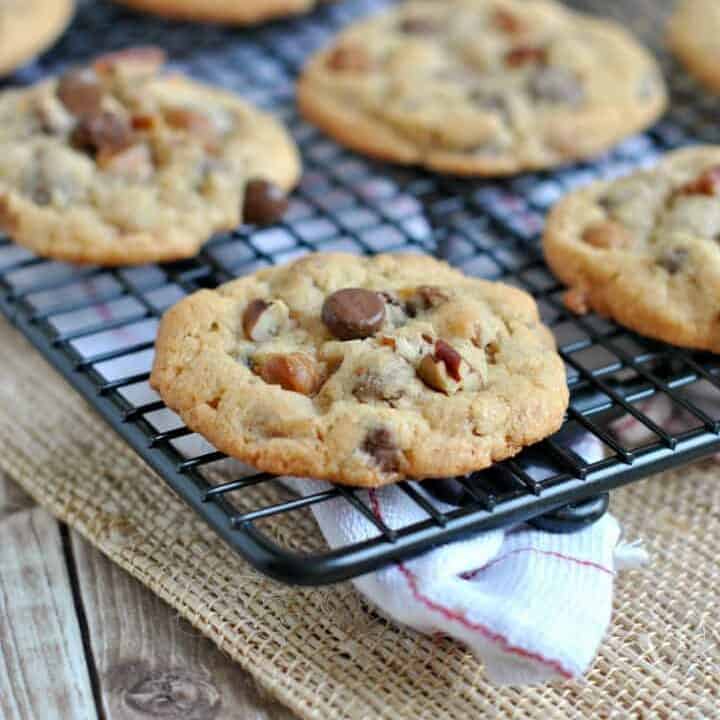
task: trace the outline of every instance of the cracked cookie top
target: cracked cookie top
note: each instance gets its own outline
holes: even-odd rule
[[[285,206],[284,192],[297,182],[300,166],[296,148],[284,129],[275,120],[227,92],[164,72],[165,53],[156,48],[135,48],[99,57],[91,66],[72,69],[62,76],[26,89],[8,90],[0,94],[0,225],[15,241],[42,255],[79,262],[111,265],[173,260],[194,255],[215,231],[234,228],[240,221],[269,222],[279,218]]]
[[[720,352],[720,147],[692,147],[670,153],[654,168],[638,172],[618,180],[593,184],[566,197],[552,210],[543,240],[546,258],[556,275],[571,287],[565,299],[572,311],[582,313],[592,309],[609,316],[642,334],[674,344]]]
[[[568,400],[564,369],[549,331],[541,324],[535,302],[526,293],[506,285],[471,278],[430,257],[383,255],[367,258],[338,254],[315,254],[288,265],[266,269],[213,290],[203,290],[180,302],[166,314],[161,324],[151,382],[169,406],[216,447],[264,471],[321,478],[356,486],[377,486],[409,477],[421,478],[461,474],[487,466],[554,432],[561,424]]]
[[[575,13],[549,0],[408,0],[393,10],[353,25],[308,63],[299,85],[299,104],[306,117],[342,142],[359,151],[393,161],[421,165],[443,172],[472,175],[499,175],[552,166],[597,153],[652,122],[665,108],[666,92],[654,58],[617,24]]]

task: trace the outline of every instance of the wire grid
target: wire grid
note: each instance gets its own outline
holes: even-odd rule
[[[594,315],[580,318],[568,314],[561,301],[563,289],[544,267],[538,242],[547,208],[568,190],[598,177],[612,177],[653,161],[661,153],[697,138],[716,141],[718,101],[704,97],[667,57],[662,58],[673,84],[674,106],[669,116],[649,133],[633,137],[598,161],[498,182],[458,180],[375,163],[348,152],[299,119],[293,107],[293,79],[307,54],[325,42],[341,25],[388,3],[351,0],[324,8],[309,17],[243,32],[153,20],[105,4],[83,3],[69,33],[52,53],[12,78],[26,83],[104,50],[142,41],[164,45],[180,70],[241,91],[248,98],[271,109],[287,122],[301,149],[306,171],[284,224],[264,230],[245,228],[213,238],[194,260],[126,269],[79,268],[38,258],[0,238],[0,307],[86,399],[221,536],[262,571],[287,582],[314,584],[343,580],[477,530],[519,522],[720,449],[720,364],[715,356],[688,352],[638,336]],[[389,529],[369,511],[365,494],[348,488],[330,487],[303,498],[288,495],[275,477],[234,465],[229,480],[225,457],[184,426],[148,386],[155,333],[162,311],[188,293],[313,251],[422,252],[442,256],[469,274],[509,282],[532,292],[559,343],[572,395],[566,423],[559,433],[497,467],[455,481],[463,496],[456,509],[444,512],[415,482],[398,485],[427,518],[408,527]],[[271,521],[338,498],[351,504],[377,528],[377,538],[332,551],[279,540]],[[658,41],[659,5],[584,3],[617,13],[650,42]],[[662,396],[673,409],[672,429],[650,412],[651,400]],[[628,439],[617,432],[616,424],[633,417],[643,432]]]

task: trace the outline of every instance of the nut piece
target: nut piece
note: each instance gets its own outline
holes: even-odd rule
[[[168,61],[164,50],[155,46],[137,46],[118,51],[107,53],[98,57],[92,65],[97,73],[110,73],[119,70],[127,74],[138,75],[148,75],[156,72]]]
[[[276,185],[269,181],[261,179],[250,179],[246,185],[243,206],[243,218],[244,222],[257,225],[267,225],[281,220],[289,205],[288,196]]]
[[[458,352],[448,343],[440,339],[436,341],[434,354],[428,354],[423,357],[417,369],[418,376],[429,388],[451,395],[462,389],[463,378],[469,374],[469,369]]]
[[[187,108],[178,107],[167,109],[164,114],[167,124],[174,129],[183,130],[195,135],[206,138],[216,138],[218,134],[218,130],[211,117],[206,114],[199,111]]]
[[[262,299],[255,299],[248,305],[243,314],[242,322],[244,332],[247,338],[256,342],[263,342],[271,339],[276,336],[287,327],[289,320],[289,310],[286,304],[280,300],[267,301]]]
[[[419,15],[405,17],[399,24],[398,28],[402,32],[407,34],[428,35],[437,32],[440,28],[438,21],[431,17]]]
[[[370,337],[382,327],[386,316],[385,301],[380,293],[360,288],[346,288],[333,293],[326,298],[322,308],[322,318],[323,322],[334,337],[340,340],[352,340]]]
[[[714,196],[720,195],[720,165],[716,165],[706,170],[695,179],[685,184],[678,192],[678,194],[690,195],[695,194]]]
[[[122,116],[108,112],[103,112],[95,115],[86,116],[81,119],[72,135],[71,142],[76,149],[87,151],[93,154],[100,152],[116,153],[126,149],[133,144],[133,136],[132,129],[128,121]]]
[[[420,312],[429,310],[435,308],[448,301],[449,297],[446,292],[437,287],[431,286],[419,286],[411,292],[406,302],[406,306],[407,314],[414,319]]]
[[[492,24],[497,28],[504,32],[512,34],[526,30],[526,23],[520,18],[506,9],[498,8],[495,11],[492,17]]]
[[[68,111],[78,118],[87,115],[94,115],[99,113],[103,96],[103,89],[94,71],[90,68],[82,68],[69,71],[60,78],[57,88],[57,96]]]
[[[330,70],[337,71],[363,73],[369,71],[372,67],[372,60],[365,47],[358,43],[347,43],[336,48],[329,54],[326,61],[326,65]]]
[[[371,456],[381,471],[389,473],[396,472],[400,469],[402,458],[402,454],[395,441],[391,432],[387,428],[379,427],[368,432],[362,446],[362,451]]]
[[[622,224],[614,221],[606,221],[591,225],[585,229],[582,238],[584,242],[594,247],[602,249],[618,249],[627,248],[631,246],[633,239],[631,232]]]
[[[525,46],[518,46],[508,51],[505,56],[505,64],[510,67],[516,68],[531,64],[535,64],[542,65],[547,63],[547,50],[541,47]]]
[[[536,101],[556,103],[560,103],[575,107],[580,105],[585,98],[585,91],[578,75],[574,72],[566,68],[560,67],[545,66],[539,68],[530,80],[529,89],[531,95]]]
[[[137,144],[119,152],[113,152],[102,148],[98,153],[96,159],[98,165],[101,169],[116,175],[143,181],[148,180],[154,173],[153,159],[149,147],[145,144]]]
[[[286,355],[282,354],[274,354],[263,357],[261,361],[254,366],[253,371],[269,384],[274,385],[279,385],[285,390],[302,394],[308,396],[313,396],[318,392],[323,383],[324,379],[320,368],[314,360],[306,354],[297,352]]]

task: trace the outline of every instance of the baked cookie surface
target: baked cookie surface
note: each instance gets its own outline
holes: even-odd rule
[[[666,90],[654,58],[618,25],[570,11],[549,0],[411,0],[390,11],[347,28],[331,46],[311,59],[300,80],[298,94],[300,108],[306,118],[346,145],[362,153],[400,163],[422,165],[441,172],[468,175],[502,175],[553,166],[597,154],[656,119],[666,106]]]
[[[356,486],[378,486],[409,477],[449,476],[484,468],[555,432],[562,423],[568,400],[565,372],[549,330],[540,322],[535,302],[528,294],[503,284],[471,278],[428,256],[384,255],[367,258],[341,254],[315,254],[288,265],[266,269],[213,290],[203,290],[183,300],[164,316],[159,332],[151,384],[188,425],[221,450],[267,472],[315,477]]]
[[[115,0],[120,3],[138,10],[178,19],[236,24],[240,25],[257,23],[269,19],[308,12],[320,4],[335,1],[333,0]]]
[[[667,41],[670,48],[696,78],[713,91],[720,93],[720,4],[714,0],[680,0],[668,24]]]
[[[74,0],[0,0],[0,76],[10,73],[46,49],[58,38],[70,21],[74,8]]]
[[[26,89],[7,90],[0,95],[0,225],[14,241],[44,256],[75,262],[111,265],[166,261],[193,256],[214,232],[236,227],[243,218],[250,221],[270,221],[283,210],[284,192],[297,182],[301,166],[294,143],[278,122],[228,92],[176,75],[163,74],[164,52],[154,48],[136,48],[103,56],[89,67],[70,70],[63,76]]]
[[[558,277],[572,288],[565,299],[570,308],[581,313],[590,308],[611,317],[641,334],[678,345],[720,352],[720,147],[696,147],[670,153],[654,168],[615,181],[596,183],[569,195],[553,208],[546,227],[544,249],[548,264]]]

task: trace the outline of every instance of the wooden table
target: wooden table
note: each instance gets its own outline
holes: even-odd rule
[[[46,513],[12,483],[0,475],[0,719],[5,720],[147,720],[153,718],[173,720],[292,720],[292,715],[277,703],[261,696],[248,675],[142,585],[114,565],[80,537]]]

